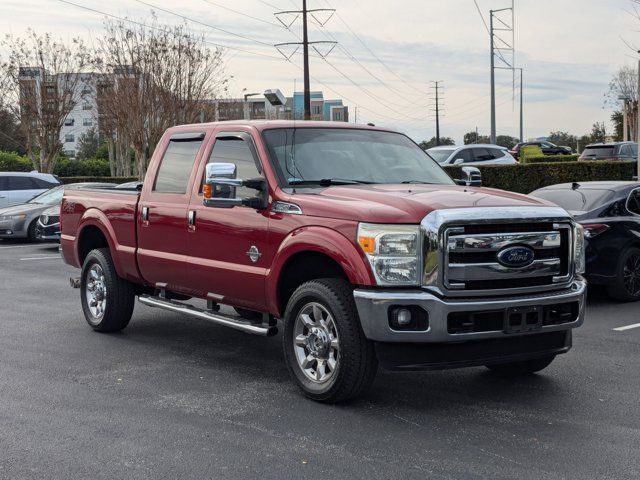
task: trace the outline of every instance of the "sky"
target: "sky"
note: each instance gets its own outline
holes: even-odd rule
[[[480,134],[490,134],[490,69],[489,36],[482,20],[489,22],[489,10],[509,7],[512,0],[307,0],[308,9],[336,8],[336,12],[322,27],[328,12],[317,12],[310,21],[309,40],[339,42],[326,58],[312,51],[311,64],[311,90],[322,90],[326,99],[341,98],[350,108],[351,121],[362,123],[370,122],[403,131],[418,141],[435,136],[432,81],[441,81],[444,88],[440,134],[461,143],[464,133],[478,128]],[[524,69],[524,138],[536,138],[558,130],[580,135],[588,133],[593,123],[603,121],[611,129],[609,118],[613,110],[604,101],[610,79],[623,65],[636,66],[637,55],[631,47],[640,46],[640,20],[633,16],[632,0],[514,0],[514,57],[504,51],[506,61]],[[280,17],[287,23],[296,21],[286,30],[273,15],[277,10],[300,10],[302,0],[1,0],[0,33],[21,36],[30,28],[69,40],[77,35],[89,42],[101,34],[103,13],[137,20],[148,18],[153,9],[162,23],[172,24],[186,22],[194,31],[204,34],[209,46],[226,46],[227,72],[231,75],[230,92],[233,97],[277,87],[287,95],[302,88],[302,55],[295,53],[288,62],[272,45],[300,41],[301,21],[290,14]],[[519,136],[519,78],[509,70],[496,70],[497,134]],[[511,12],[502,12],[494,22],[511,24]],[[499,32],[502,39],[512,43],[510,32]],[[329,44],[317,44],[318,51],[324,54]],[[506,66],[497,58],[495,66]]]

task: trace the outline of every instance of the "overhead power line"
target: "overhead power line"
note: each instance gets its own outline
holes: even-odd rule
[[[163,29],[124,17],[122,17],[76,3],[69,0],[58,0],[59,2],[101,15],[104,17],[111,18],[119,21],[137,25],[142,27],[160,31]],[[280,57],[260,52],[253,51],[238,47],[211,41],[205,39],[205,43],[219,48],[223,48],[238,51],[246,54],[280,60]]]

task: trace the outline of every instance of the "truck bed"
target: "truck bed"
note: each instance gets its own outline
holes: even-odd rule
[[[69,264],[79,268],[82,268],[82,259],[87,252],[83,252],[83,245],[77,241],[81,234],[86,234],[88,229],[92,229],[92,234],[103,235],[111,250],[116,269],[120,276],[134,282],[141,282],[142,280],[136,261],[137,238],[137,217],[138,203],[140,192],[136,189],[119,189],[115,188],[107,189],[89,189],[65,190],[61,206],[61,247],[64,260]],[[107,228],[109,232],[102,232],[100,228]]]

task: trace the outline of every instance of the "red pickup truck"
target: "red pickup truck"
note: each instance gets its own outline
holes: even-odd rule
[[[501,373],[519,374],[539,371],[571,347],[571,330],[583,323],[585,302],[583,231],[562,208],[522,195],[480,187],[479,171],[466,166],[456,182],[408,137],[382,128],[324,122],[257,121],[186,125],[168,129],[153,155],[144,182],[136,189],[66,190],[61,209],[61,242],[64,261],[83,270],[72,283],[81,288],[81,303],[87,322],[95,331],[112,332],[124,329],[130,321],[135,301],[259,335],[274,335],[281,324],[285,360],[295,382],[309,398],[326,402],[340,402],[361,394],[372,382],[378,366],[399,370],[436,369],[484,365]]]

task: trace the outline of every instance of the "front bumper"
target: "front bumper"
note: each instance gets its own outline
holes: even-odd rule
[[[60,224],[58,223],[50,225],[43,225],[39,220],[36,226],[36,237],[41,240],[48,241],[60,241]]]
[[[26,236],[25,220],[2,220],[0,223],[0,238],[21,238]]]
[[[586,282],[578,277],[568,288],[557,291],[514,296],[479,298],[443,298],[423,290],[389,290],[385,291],[356,289],[354,295],[359,316],[365,336],[372,341],[389,343],[445,343],[502,338],[511,338],[550,332],[565,331],[580,326],[584,319],[586,296]],[[507,312],[516,307],[545,309],[543,307],[577,303],[577,311],[575,317],[566,322],[554,324],[543,324],[534,330],[510,333],[506,323]],[[500,315],[500,311],[504,312],[505,324],[497,328],[484,331],[457,333],[451,331],[450,314],[466,312],[480,313],[485,312]],[[390,326],[389,317],[390,308],[401,306],[413,306],[421,308],[429,314],[428,327],[421,331],[396,330]]]

